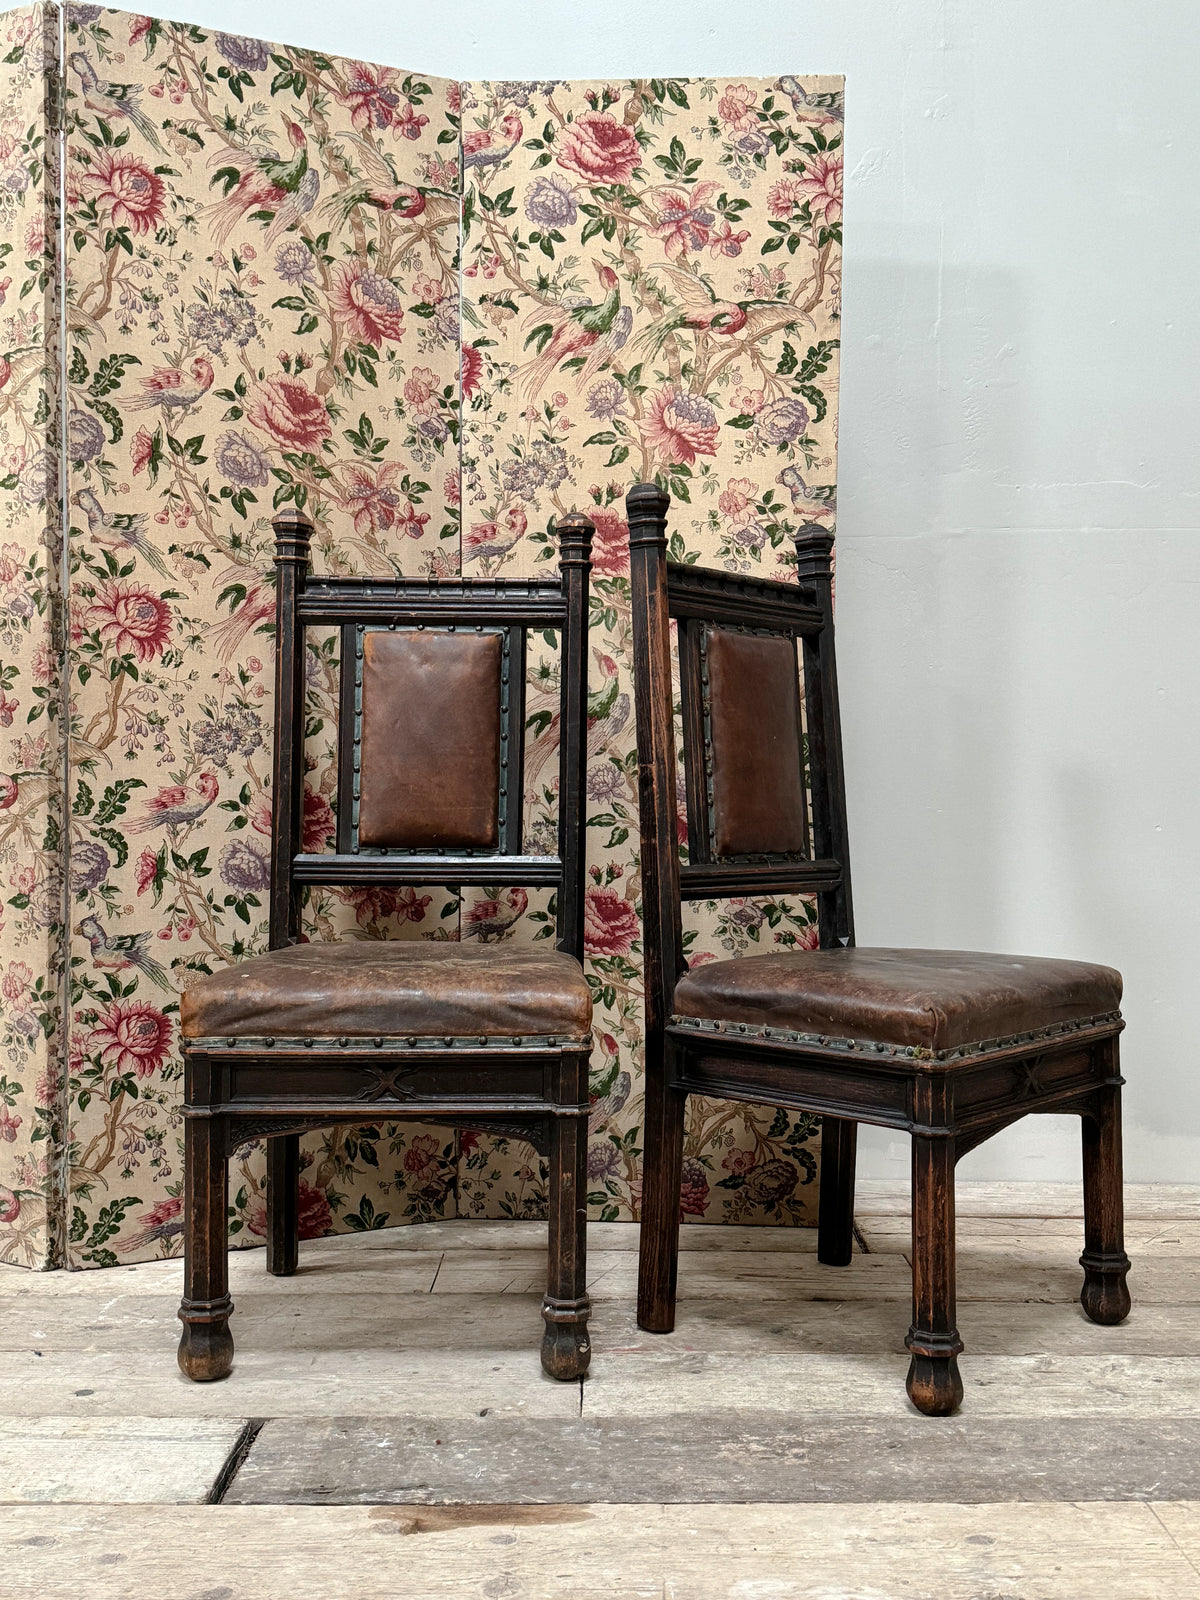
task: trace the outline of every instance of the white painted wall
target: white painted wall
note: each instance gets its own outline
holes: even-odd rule
[[[1200,1181],[1200,696],[1200,276],[1200,8],[1191,0],[1003,0],[658,0],[500,4],[490,0],[390,7],[358,0],[184,0],[175,10],[197,21],[457,77],[525,78],[845,71],[849,81],[839,574],[839,637],[859,942],[927,944],[1097,958],[1126,975],[1127,1175],[1135,1181]],[[1028,1120],[967,1158],[963,1173],[996,1178],[1068,1178],[1078,1174],[1077,1124]],[[862,1171],[876,1176],[907,1172],[907,1143],[864,1132]]]

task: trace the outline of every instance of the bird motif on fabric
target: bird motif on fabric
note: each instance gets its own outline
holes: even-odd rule
[[[16,398],[34,378],[41,381],[47,370],[47,351],[44,345],[16,349],[0,357],[0,392],[0,410],[16,405]]]
[[[141,381],[143,394],[124,403],[127,410],[161,409],[166,412],[186,409],[202,398],[212,386],[215,376],[213,367],[205,357],[197,356],[176,367],[159,367]]]
[[[132,967],[143,973],[164,990],[172,989],[164,966],[150,955],[146,947],[152,936],[149,931],[133,934],[112,934],[106,931],[95,916],[90,915],[83,918],[75,927],[74,931],[88,940],[93,967],[101,971],[120,972]]]
[[[463,936],[477,939],[484,943],[499,941],[527,909],[529,897],[524,889],[514,887],[502,890],[496,898],[477,901],[468,907],[465,918],[466,926]]]
[[[401,180],[390,158],[365,139],[348,132],[341,135],[342,143],[353,146],[362,176],[346,171],[352,181],[321,203],[322,214],[344,221],[356,207],[367,206],[397,214],[402,220],[411,221],[424,213],[432,200],[443,199],[444,221],[458,214],[457,200],[448,203],[446,197],[430,196],[412,184]]]
[[[84,105],[100,117],[130,121],[151,145],[162,153],[163,148],[153,124],[140,108],[140,101],[143,91],[142,85],[111,83],[100,79],[91,61],[81,52],[74,52],[67,58],[79,81]]]
[[[483,169],[501,164],[512,153],[523,136],[524,129],[521,119],[510,112],[502,118],[498,129],[473,129],[462,136],[464,167]]]
[[[631,1076],[628,1071],[619,1071],[607,1093],[600,1096],[590,1104],[588,1118],[588,1131],[593,1134],[601,1131],[612,1121],[625,1105],[631,1092],[632,1085]]]
[[[303,130],[297,123],[288,121],[285,125],[294,154],[288,161],[275,150],[259,147],[241,151],[223,148],[214,155],[209,164],[223,163],[213,180],[226,182],[225,197],[200,210],[197,217],[214,242],[222,245],[246,216],[260,210],[274,213],[264,241],[268,245],[312,210],[320,192],[320,178],[317,169],[309,166],[307,140]]]
[[[675,297],[681,302],[681,308],[670,308],[664,316],[640,332],[634,343],[648,347],[656,355],[670,335],[683,330],[728,337],[744,333],[749,341],[757,336],[755,313],[766,310],[770,312],[769,324],[773,329],[781,326],[778,320],[779,313],[790,308],[776,300],[749,299],[737,302],[718,299],[705,277],[681,267],[666,262],[655,263],[653,271],[670,277]]]
[[[463,566],[473,562],[495,558],[508,552],[527,531],[527,518],[521,506],[513,506],[493,521],[482,521],[470,525],[463,537]]]
[[[246,568],[234,566],[226,569],[214,582],[214,588],[219,594],[240,586],[245,592],[229,616],[209,625],[205,642],[211,645],[222,662],[230,661],[245,639],[254,629],[275,618],[276,602],[274,589],[264,584],[252,583],[246,588]]]
[[[618,276],[603,262],[593,261],[606,297],[597,305],[589,301],[567,308],[560,308],[557,322],[546,322],[546,311],[540,307],[525,323],[538,323],[526,340],[526,347],[536,340],[540,341],[539,353],[522,374],[521,382],[524,398],[531,403],[561,363],[586,354],[586,358],[576,376],[576,388],[582,387],[627,341],[632,325],[632,309],[621,305]]]
[[[145,532],[149,517],[148,513],[106,513],[92,489],[84,488],[79,490],[70,498],[83,511],[90,535],[99,543],[113,547],[128,546],[157,570],[164,577],[172,577],[162,557]]]
[[[811,521],[828,520],[836,514],[837,496],[836,486],[810,486],[806,484],[798,468],[794,465],[788,465],[777,475],[776,482],[788,490],[791,497],[793,510],[804,515]]]
[[[782,92],[788,96],[798,116],[809,122],[841,122],[844,112],[844,94],[840,91],[810,95],[803,88],[795,76],[787,74],[778,81]]]
[[[594,647],[593,654],[605,682],[602,688],[589,692],[586,717],[588,755],[591,760],[611,748],[628,723],[632,710],[632,702],[627,692],[621,690],[616,662],[602,650]],[[533,782],[559,747],[561,734],[561,714],[556,712],[547,726],[526,749],[526,782]]]
[[[195,822],[215,801],[219,792],[219,783],[211,772],[202,772],[196,780],[195,789],[180,785],[162,788],[148,803],[145,814],[125,823],[125,831],[130,834],[141,834],[159,827],[175,828]]]

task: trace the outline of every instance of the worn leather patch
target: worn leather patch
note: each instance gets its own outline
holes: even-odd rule
[[[853,948],[802,952],[780,952],[704,964],[687,973],[675,989],[675,1012],[700,1018],[778,1027],[844,1038],[917,1046],[940,1051],[1107,1013],[1120,1007],[1122,978],[1113,968],[1074,961],[974,952],[872,948]]]
[[[368,631],[364,636],[359,837],[360,845],[415,848],[496,849],[499,837],[500,718],[502,641],[497,633],[423,631]]]
[[[807,852],[807,826],[803,780],[798,672],[795,649],[790,639],[709,628],[706,635],[713,770],[712,850],[716,856]]]
[[[181,1001],[181,1031],[185,1037],[257,1035],[320,1036],[472,1035],[513,1036],[556,1034],[581,1038],[591,1026],[592,999],[579,962],[559,951],[475,942],[346,941],[309,943],[285,948],[192,980]]]

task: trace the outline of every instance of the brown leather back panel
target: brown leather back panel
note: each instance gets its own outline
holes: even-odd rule
[[[715,856],[808,852],[802,766],[798,672],[794,643],[786,638],[708,628],[706,638],[713,768],[713,809],[712,848]]]
[[[362,845],[416,848],[496,849],[499,841],[500,718],[502,641],[497,633],[372,630],[364,634],[359,841]]]

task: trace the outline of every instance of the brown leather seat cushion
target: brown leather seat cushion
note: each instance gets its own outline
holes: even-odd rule
[[[940,1051],[1116,1011],[1122,995],[1121,975],[1111,968],[1074,961],[971,952],[860,948],[767,954],[700,965],[687,973],[676,987],[674,1011],[683,1016],[743,1023]]]
[[[586,1036],[591,1024],[592,998],[578,961],[565,953],[514,946],[372,940],[308,943],[272,952],[193,981],[181,1001],[181,1026],[184,1037],[247,1036]]]

